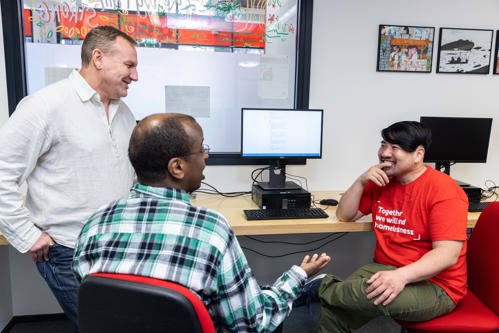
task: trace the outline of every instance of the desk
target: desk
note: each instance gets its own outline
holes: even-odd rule
[[[234,197],[225,197],[218,195],[214,195],[198,193],[192,203],[196,205],[213,209],[223,214],[230,223],[237,235],[259,235],[282,234],[330,233],[337,232],[359,232],[372,231],[372,224],[371,217],[367,216],[356,222],[339,222],[335,215],[335,207],[319,206],[325,209],[330,218],[312,219],[300,219],[278,220],[256,221],[247,221],[244,216],[243,209],[254,209],[258,208],[249,195]],[[326,198],[332,198],[339,199],[339,191],[319,191],[313,193],[313,200],[316,201]],[[468,227],[473,228],[480,214],[478,211],[474,213],[468,213]],[[0,245],[8,245],[7,241],[0,233]]]
[[[325,208],[330,218],[310,219],[269,220],[263,221],[247,221],[244,216],[243,209],[255,209],[259,207],[251,200],[251,196],[247,195],[236,197],[223,197],[219,195],[197,194],[196,198],[192,200],[193,204],[213,209],[223,214],[227,219],[235,231],[236,235],[254,235],[287,234],[322,233],[345,232],[359,232],[372,231],[372,220],[370,215],[364,217],[358,221],[354,222],[339,222],[335,215],[336,207],[318,205],[318,207]],[[331,198],[340,199],[339,191],[318,191],[313,193],[313,201],[319,201],[320,199]],[[468,228],[474,227],[480,213],[468,213]]]

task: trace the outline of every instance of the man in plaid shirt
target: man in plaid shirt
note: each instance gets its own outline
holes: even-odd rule
[[[130,140],[129,157],[138,177],[138,183],[133,186],[128,198],[114,202],[93,214],[80,233],[75,252],[73,267],[77,277],[80,281],[90,274],[96,272],[132,274],[157,278],[176,282],[195,291],[206,305],[219,332],[272,332],[281,324],[291,309],[291,304],[300,294],[307,278],[316,273],[328,264],[330,257],[324,253],[320,255],[305,256],[300,266],[295,265],[287,271],[270,287],[261,288],[255,279],[231,227],[223,216],[212,210],[191,205],[187,194],[199,188],[204,176],[205,160],[208,156],[208,148],[203,143],[203,131],[194,118],[186,115],[165,113],[148,116],[137,125]]]

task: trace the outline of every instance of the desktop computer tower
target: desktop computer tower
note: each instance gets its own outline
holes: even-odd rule
[[[252,186],[252,200],[262,209],[280,209],[303,208],[310,208],[311,204],[311,193],[301,188],[300,189],[272,190],[266,190],[257,184]]]

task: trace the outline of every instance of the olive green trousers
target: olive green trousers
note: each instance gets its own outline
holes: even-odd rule
[[[332,333],[351,332],[351,329],[357,329],[372,319],[379,316],[389,316],[397,320],[412,321],[425,321],[450,312],[455,308],[455,304],[443,289],[433,283],[426,281],[408,284],[395,300],[388,305],[374,305],[374,300],[369,300],[366,295],[367,281],[374,273],[384,270],[395,270],[394,266],[387,266],[375,263],[363,265],[346,279],[342,280],[332,275],[327,275],[323,280],[319,288],[319,295],[321,302],[321,311],[319,327],[319,333]]]

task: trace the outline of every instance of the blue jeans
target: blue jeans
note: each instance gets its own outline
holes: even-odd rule
[[[78,305],[78,297],[79,283],[75,277],[72,269],[72,265],[74,249],[57,244],[55,244],[49,248],[49,261],[36,262],[36,265],[41,275],[46,281],[52,292],[68,318],[72,322],[76,330],[78,325],[77,317]]]

